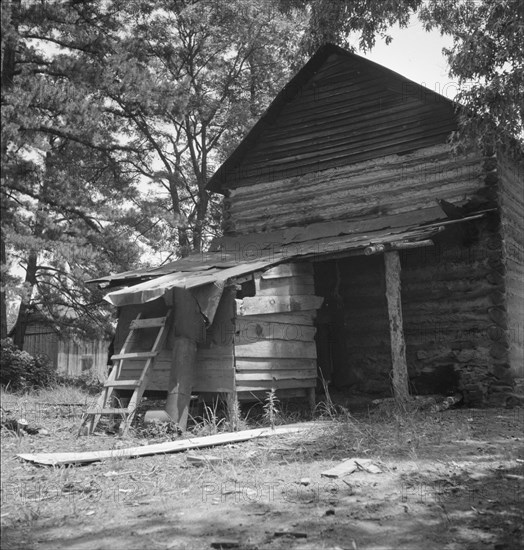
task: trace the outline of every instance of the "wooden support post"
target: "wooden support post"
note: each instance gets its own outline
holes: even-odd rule
[[[311,415],[313,416],[315,412],[316,408],[316,390],[313,386],[313,388],[309,388],[307,389],[307,393],[308,403]]]
[[[168,387],[168,394],[165,408],[166,412],[171,418],[182,430],[186,430],[194,377],[194,373],[196,365],[196,342],[190,338],[182,337],[175,337],[173,345],[172,364]]]
[[[170,338],[173,346],[171,371],[168,386],[168,394],[166,402],[165,411],[182,430],[186,430],[192,390],[195,376],[197,346],[197,342],[201,341],[204,330],[204,322],[195,299],[189,291],[176,288],[173,292],[173,324]]]
[[[409,398],[408,376],[402,314],[401,299],[400,262],[398,251],[392,251],[384,254],[385,268],[386,294],[388,307],[391,347],[393,390],[395,399],[400,403],[406,402]]]
[[[239,404],[236,391],[233,391],[226,394],[227,412],[228,418],[232,431],[238,431],[238,422],[240,417],[240,413]]]

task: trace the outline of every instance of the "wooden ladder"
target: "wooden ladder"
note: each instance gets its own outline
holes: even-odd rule
[[[104,388],[95,406],[87,410],[82,419],[78,434],[86,433],[91,434],[96,428],[103,415],[112,416],[119,415],[122,419],[119,430],[123,436],[127,433],[136,412],[139,403],[146,389],[157,356],[164,342],[167,328],[166,326],[170,311],[163,317],[142,319],[142,314],[138,315],[136,319],[131,322],[130,330],[119,354],[114,355],[110,358],[116,362],[104,384]],[[128,348],[134,341],[134,336],[138,330],[158,328],[158,332],[153,345],[150,351],[128,352]],[[145,361],[140,377],[136,379],[119,379],[125,361]],[[110,407],[115,389],[134,389],[127,407]],[[87,432],[84,430],[87,424]]]

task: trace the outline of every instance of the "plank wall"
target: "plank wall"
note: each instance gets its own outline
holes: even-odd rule
[[[45,355],[57,367],[59,339],[58,337],[58,333],[47,325],[38,322],[34,322],[29,324],[26,330],[23,347],[24,350],[32,355],[39,354]]]
[[[88,373],[97,378],[98,380],[103,381],[107,378],[108,370],[107,362],[108,356],[109,341],[101,340],[80,340],[72,338],[58,340],[57,371],[68,376],[76,377]]]
[[[453,105],[450,101],[364,60],[342,54],[331,54],[306,81],[280,99],[278,108],[270,107],[271,115],[264,118],[257,138],[236,167],[229,168],[224,183],[226,188],[249,186],[262,181],[279,180],[409,151],[442,142],[456,126]]]
[[[499,196],[504,247],[504,259],[509,340],[510,344],[509,359],[514,376],[524,377],[524,233],[524,161],[519,163],[508,159],[500,155],[498,165],[499,187]]]
[[[356,219],[368,219],[418,211],[435,207],[437,199],[445,199],[451,203],[461,202],[469,198],[484,185],[484,173],[481,155],[472,153],[458,157],[452,157],[448,144],[440,144],[404,155],[395,155],[326,170],[321,172],[315,171],[302,176],[285,179],[269,180],[232,190],[229,197],[224,200],[224,226],[228,234],[245,234],[276,230],[288,227],[304,226],[317,222]]]
[[[306,390],[316,387],[316,352],[314,318],[323,300],[314,295],[314,283],[312,266],[308,264],[286,264],[269,270],[255,278],[256,295],[237,300],[237,312],[234,343],[236,388],[239,400],[253,400],[274,388],[278,395],[285,397],[306,395]]]
[[[24,350],[33,355],[42,354],[46,356],[55,367],[58,373],[66,376],[77,377],[83,374],[90,374],[102,381],[106,379],[109,341],[101,340],[85,340],[70,336],[59,337],[58,333],[42,323],[32,323],[27,330],[24,342]]]
[[[234,359],[233,355],[234,313],[235,302],[233,289],[229,288],[225,289],[221,300],[216,312],[213,324],[207,328],[205,342],[198,343],[197,354],[197,365],[193,390],[197,392],[214,392],[218,393],[234,391]],[[164,347],[157,357],[147,389],[151,391],[167,391],[172,364],[172,343],[168,333]],[[167,308],[161,299],[153,303],[122,308],[119,318],[119,343],[123,340],[127,334],[131,320],[135,319],[140,311],[144,311],[144,317],[154,317],[164,315]],[[158,329],[140,330],[131,348],[132,351],[139,351],[150,350]],[[137,361],[127,360],[118,379],[135,379],[139,377],[142,369],[143,361]]]

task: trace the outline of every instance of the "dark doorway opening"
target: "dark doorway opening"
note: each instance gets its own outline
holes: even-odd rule
[[[324,380],[332,398],[343,401],[346,406],[371,399],[391,396],[391,357],[388,312],[385,291],[384,264],[382,255],[372,256],[355,256],[314,263],[315,285],[315,294],[324,297],[324,303],[317,313],[317,332],[316,336],[319,378]]]

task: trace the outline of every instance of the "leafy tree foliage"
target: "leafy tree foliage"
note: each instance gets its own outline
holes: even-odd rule
[[[24,271],[21,289],[21,304],[15,328],[15,342],[21,347],[24,338],[26,317],[31,307],[37,304],[52,317],[58,317],[63,305],[78,308],[78,320],[84,330],[107,327],[107,310],[102,306],[100,293],[85,286],[84,281],[104,270],[123,269],[137,262],[139,250],[129,239],[129,231],[119,224],[124,201],[132,199],[137,195],[123,162],[128,149],[119,143],[118,135],[121,129],[118,119],[108,113],[99,91],[105,55],[112,51],[113,35],[118,28],[112,13],[103,10],[97,2],[59,2],[25,3],[15,0],[7,4],[2,12],[2,264],[18,264]],[[7,310],[3,294],[2,311]]]
[[[308,26],[302,40],[302,47],[307,53],[312,54],[323,44],[328,43],[338,44],[349,49],[354,49],[349,39],[357,35],[359,48],[363,50],[369,50],[375,45],[377,36],[389,43],[391,39],[388,30],[397,23],[401,28],[407,26],[410,18],[421,5],[423,0],[280,0],[280,9],[285,13],[294,8],[306,11],[308,15]]]
[[[0,374],[0,385],[13,391],[25,391],[37,388],[50,387],[57,379],[57,375],[54,367],[45,356],[41,355],[32,356],[28,353],[17,348],[8,338],[0,342],[0,363],[2,367]]]
[[[200,250],[220,229],[220,204],[205,191],[209,177],[260,115],[289,76],[291,61],[297,59],[300,34],[306,19],[297,12],[283,17],[272,0],[182,0],[172,1],[152,0],[123,3],[122,8],[127,14],[128,25],[124,41],[124,49],[132,54],[137,63],[146,65],[152,80],[130,96],[127,88],[112,84],[104,91],[112,99],[114,112],[128,121],[129,142],[139,153],[131,160],[136,173],[163,190],[163,194],[152,198],[145,206],[144,224],[150,224],[151,242],[170,242],[173,251],[183,255],[191,250]]]
[[[290,60],[296,58],[301,18],[296,14],[284,17],[270,0],[137,1],[24,3],[12,0],[2,14],[3,36],[3,139],[2,224],[3,266],[17,261],[25,270],[21,289],[22,299],[14,338],[20,346],[24,336],[24,318],[34,304],[56,317],[64,304],[84,310],[80,320],[90,315],[93,327],[103,325],[104,313],[98,292],[85,286],[84,281],[101,273],[136,267],[140,251],[131,238],[145,241],[153,250],[170,246],[174,256],[197,250],[219,230],[219,206],[205,190],[209,175],[265,108],[289,74]],[[144,182],[150,182],[150,194],[143,195]]]
[[[450,76],[458,80],[459,93],[457,99],[465,108],[460,114],[462,131],[458,137],[459,143],[473,140],[480,144],[502,146],[506,151],[522,155],[524,140],[524,3],[520,0],[431,0],[423,8],[420,15],[427,29],[439,28],[442,34],[453,36],[453,47],[445,50],[450,67]]]

